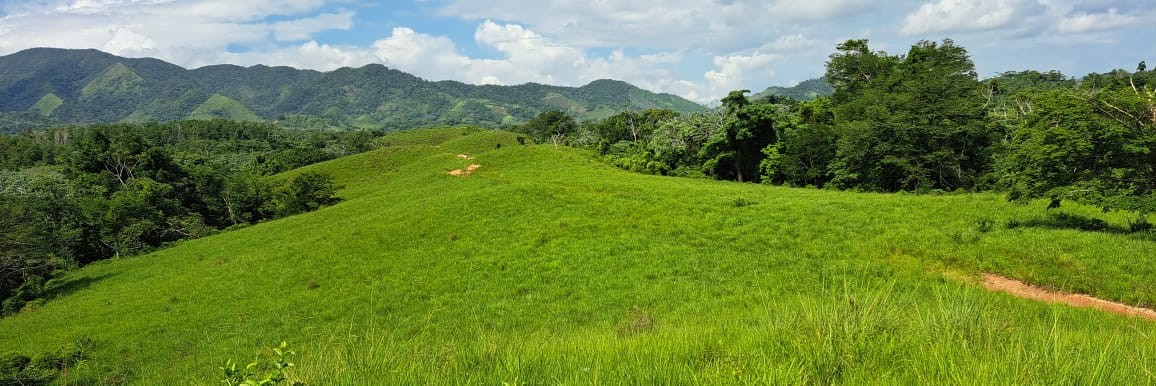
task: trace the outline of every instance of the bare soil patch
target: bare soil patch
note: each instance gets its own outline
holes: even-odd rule
[[[477,164],[476,164],[472,164],[464,168],[453,170],[448,172],[450,175],[462,177],[471,175],[476,170],[482,166]]]
[[[1075,307],[1092,308],[1117,314],[1144,318],[1150,320],[1156,320],[1156,310],[1131,306],[1125,304],[1104,300],[1087,295],[1052,291],[1016,280],[993,274],[985,274],[983,284],[988,290],[1008,293],[1015,296],[1050,303],[1058,303],[1070,305]]]

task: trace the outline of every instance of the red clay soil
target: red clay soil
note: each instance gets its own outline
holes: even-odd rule
[[[1156,320],[1156,311],[1144,308],[1130,306],[1093,297],[1086,295],[1051,291],[1016,280],[992,274],[984,274],[984,285],[988,290],[1008,293],[1015,296],[1050,303],[1060,303],[1078,307],[1091,308],[1122,315],[1140,317],[1150,320]]]

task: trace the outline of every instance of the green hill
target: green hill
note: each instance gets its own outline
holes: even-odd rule
[[[992,194],[919,196],[799,189],[631,174],[603,164],[586,152],[552,145],[522,146],[510,133],[460,128],[408,131],[379,138],[382,149],[303,168],[333,174],[346,201],[321,210],[182,243],[157,253],[90,265],[52,284],[58,297],[39,308],[0,320],[0,348],[28,353],[52,350],[82,337],[94,342],[88,359],[67,375],[75,384],[215,384],[225,358],[249,359],[285,339],[296,350],[294,378],[309,384],[667,384],[818,383],[1139,384],[1148,382],[1156,363],[1156,324],[1146,320],[1024,300],[986,291],[977,282],[985,271],[1134,304],[1156,304],[1155,243],[1121,234],[1063,229],[1039,205],[1016,206]],[[1096,209],[1065,206],[1066,219],[1098,213]],[[456,178],[450,172],[478,164],[472,175]],[[1114,226],[1125,221],[1122,216],[1107,216]]]
[[[189,119],[200,120],[206,120],[219,119],[239,121],[261,121],[261,117],[257,115],[239,102],[228,97],[218,94],[213,94],[209,99],[199,106],[189,115]]]
[[[682,112],[705,111],[705,107],[676,96],[649,92],[620,81],[598,80],[582,87],[562,87],[533,84],[513,86],[478,86],[450,81],[432,82],[378,64],[320,72],[286,67],[215,65],[189,70],[159,60],[122,58],[95,50],[73,50],[37,48],[0,57],[0,131],[11,132],[32,127],[37,123],[17,116],[35,106],[47,93],[60,97],[63,105],[52,113],[48,125],[68,123],[106,123],[126,121],[168,121],[208,115],[193,113],[216,94],[233,100],[231,109],[251,110],[259,119],[310,128],[408,129],[415,127],[467,124],[492,128],[523,122],[544,111],[563,109],[580,120],[606,117],[626,107],[640,111],[649,108],[667,108]]]
[[[752,96],[752,99],[761,99],[773,96],[788,97],[802,101],[806,101],[813,100],[821,96],[831,95],[835,89],[823,78],[816,78],[804,81],[792,87],[786,87],[772,86]]]
[[[44,117],[50,117],[55,110],[63,104],[63,100],[54,94],[49,93],[37,101],[38,102],[28,109],[37,113]]]
[[[103,95],[110,96],[117,96],[125,94],[139,94],[141,85],[144,79],[122,63],[118,63],[113,65],[90,81],[81,90],[81,99],[92,98]]]

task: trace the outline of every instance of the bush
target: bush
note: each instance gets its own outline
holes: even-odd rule
[[[242,369],[237,369],[237,363],[230,359],[223,366],[218,368],[222,373],[223,378],[220,382],[230,386],[255,385],[278,385],[288,381],[290,385],[298,386],[304,384],[298,381],[289,381],[289,370],[296,365],[288,361],[290,357],[295,355],[295,351],[290,351],[286,342],[282,342],[277,348],[272,349],[274,357],[266,362],[255,360]],[[264,375],[258,375],[260,371],[265,371]]]
[[[74,367],[81,361],[87,358],[87,352],[91,350],[93,343],[91,339],[81,338],[72,344],[55,351],[43,353],[34,358],[18,353],[10,353],[0,354],[0,386],[7,386],[46,385],[50,384],[63,372],[70,368]]]
[[[278,190],[276,206],[280,215],[285,216],[312,211],[324,206],[331,205],[341,200],[335,195],[339,187],[333,181],[332,177],[326,174],[311,172],[307,172],[293,178],[287,185]]]

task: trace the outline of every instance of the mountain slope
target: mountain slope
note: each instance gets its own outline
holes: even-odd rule
[[[984,291],[977,283],[980,272],[990,271],[1132,303],[1155,304],[1156,244],[1119,235],[1027,226],[1042,209],[1013,205],[994,195],[908,196],[797,189],[629,174],[600,163],[586,152],[548,145],[521,146],[512,133],[460,129],[407,131],[382,138],[383,149],[296,170],[329,172],[344,186],[345,202],[313,212],[184,243],[154,254],[91,265],[54,284],[59,297],[38,309],[0,320],[0,348],[24,352],[48,351],[82,336],[96,343],[89,360],[69,374],[73,381],[122,380],[128,384],[211,384],[225,358],[246,360],[285,339],[298,351],[296,377],[308,384],[559,383],[689,384],[778,383],[947,383],[964,379],[978,383],[1145,383],[1156,364],[1156,324],[1093,311],[1041,304]],[[479,165],[469,177],[453,177],[448,171]],[[1014,221],[1022,226],[977,228],[977,224]]]
[[[772,86],[752,96],[752,99],[761,99],[773,96],[788,97],[802,101],[807,101],[815,99],[819,97],[832,94],[834,91],[833,87],[823,78],[816,78],[804,81],[792,87],[786,87]]]
[[[494,127],[524,121],[543,111],[562,109],[580,119],[605,117],[624,109],[667,108],[682,112],[704,111],[705,107],[669,94],[654,94],[620,81],[600,80],[578,88],[530,84],[515,86],[476,86],[450,81],[432,82],[376,64],[354,69],[344,68],[325,73],[284,67],[216,65],[189,70],[155,59],[128,59],[93,50],[70,50],[39,48],[0,57],[0,131],[13,131],[28,127],[17,115],[32,109],[42,112],[42,118],[58,123],[104,123],[108,122],[181,119],[193,115],[197,108],[207,103],[218,104],[223,96],[237,102],[236,110],[250,110],[260,119],[291,124],[321,124],[346,128],[397,129],[437,125],[471,124]],[[37,103],[54,94],[61,101],[54,110]]]

